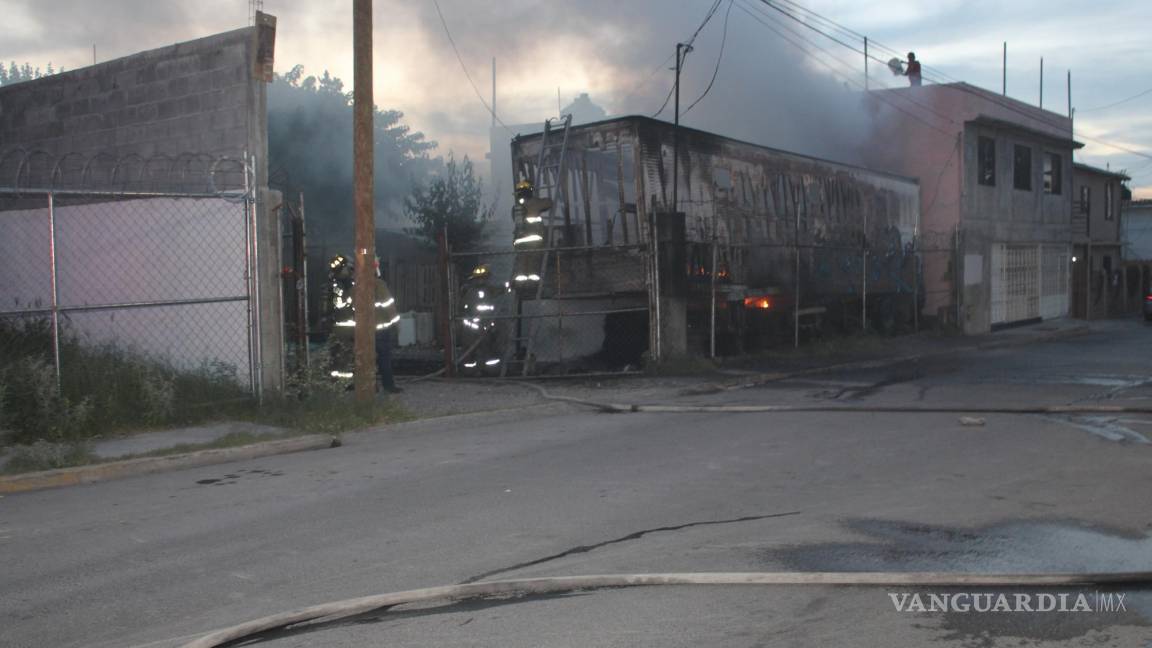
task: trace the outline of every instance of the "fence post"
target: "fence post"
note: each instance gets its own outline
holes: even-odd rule
[[[862,302],[861,309],[862,323],[861,330],[867,332],[867,278],[868,264],[867,215],[866,210],[863,217],[862,244]]]
[[[919,333],[919,301],[920,269],[922,261],[922,243],[918,232],[913,235],[913,302],[912,307],[913,313],[914,333]]]
[[[793,245],[795,254],[794,301],[794,348],[799,348],[800,294],[801,282],[800,275],[801,261],[800,256],[799,233],[799,207],[796,208]]]
[[[51,290],[51,317],[53,356],[57,393],[61,392],[61,384],[62,380],[60,356],[59,327],[58,276],[58,268],[56,250],[56,232],[54,194],[49,192],[48,197],[50,274]]]
[[[441,281],[441,296],[439,308],[441,324],[440,329],[440,336],[443,347],[443,358],[445,377],[456,377],[454,351],[455,351],[452,333],[451,284],[450,269],[450,259],[446,226],[437,234],[438,257]]]
[[[711,270],[710,277],[711,281],[710,292],[710,357],[714,359],[716,356],[716,307],[717,285],[716,277],[717,269],[717,237],[715,231],[715,219],[712,240]]]

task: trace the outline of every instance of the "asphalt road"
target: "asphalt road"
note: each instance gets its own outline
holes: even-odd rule
[[[1152,416],[1055,417],[989,414],[981,426],[962,426],[956,414],[833,412],[773,414],[600,414],[558,405],[419,423],[349,436],[342,448],[0,498],[0,646],[177,646],[195,634],[268,614],[326,601],[467,580],[600,573],[710,571],[1093,571],[1152,570]],[[403,610],[271,638],[267,646],[617,646],[904,645],[1011,646],[1152,645],[1152,590],[1125,590],[1125,610],[1083,613],[899,612],[890,598],[892,588],[795,586],[771,588],[728,587],[622,590]],[[681,400],[711,403],[781,403],[978,405],[1095,402],[1152,406],[1152,328],[1123,321],[1081,337],[864,371],[851,371]]]

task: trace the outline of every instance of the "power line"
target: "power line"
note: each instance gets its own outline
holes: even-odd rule
[[[683,69],[683,65],[687,58],[687,53],[691,51],[692,45],[697,37],[714,15],[723,0],[715,0],[704,17],[700,24],[696,29],[686,44],[685,53],[678,63],[682,73]],[[676,87],[675,81],[659,110],[654,113],[652,117],[657,117],[664,111],[675,91]]]
[[[507,132],[512,133],[511,129],[498,117],[493,109],[484,99],[478,88],[472,78],[464,62],[450,31],[440,7],[438,0],[432,0],[444,30],[462,70],[480,102],[484,105],[485,109],[490,113],[494,120],[500,124]]]
[[[723,33],[719,51],[712,76],[707,86],[701,95],[694,101],[683,111],[682,116],[686,115],[694,106],[704,99],[712,88],[717,76],[722,61],[727,38],[729,18],[735,0],[729,0],[728,8],[726,12],[723,27]]]
[[[985,91],[981,93],[970,87],[957,81],[952,81],[950,86],[956,89],[982,98],[1023,116],[1062,131],[1066,124],[1055,122],[1039,114],[1028,112],[1004,98],[1000,98]],[[844,42],[809,24],[797,16],[774,5],[772,0],[758,0],[768,6],[837,43],[859,53],[863,52]],[[1111,142],[1081,134],[1073,133],[1072,137],[1078,137],[1144,158],[1152,160],[1152,156]],[[813,11],[804,8],[789,0],[774,0],[785,2],[812,15],[829,24],[840,26],[834,20],[828,19]],[[1126,102],[1152,92],[1152,88],[1149,90],[1111,105]],[[928,75],[923,76],[932,82],[941,81]],[[880,59],[868,54],[868,58],[884,64]],[[858,35],[845,28],[841,30]],[[882,49],[894,50],[881,45]],[[1095,108],[1102,109],[1112,105]],[[869,44],[874,44],[870,39]]]
[[[1103,110],[1123,104],[1152,93],[1152,88],[1151,88],[1129,97],[1103,106],[1091,107],[1093,108],[1078,109],[1078,112],[1085,112]]]
[[[771,20],[782,29],[802,40],[813,48],[846,65],[827,50],[779,22],[775,17],[758,10],[754,13],[742,4],[738,7],[755,20],[803,52],[808,53],[806,47],[785,35],[773,25],[767,23],[764,19]],[[891,94],[871,93],[870,96],[913,118],[927,126],[943,134],[950,135],[952,134],[932,124],[919,115],[904,109],[889,99],[895,98],[919,107],[930,112],[942,121],[955,124],[955,121],[913,98],[903,94]],[[814,57],[813,60],[829,69],[833,74],[861,90],[866,88],[852,76],[843,74],[818,57]]]

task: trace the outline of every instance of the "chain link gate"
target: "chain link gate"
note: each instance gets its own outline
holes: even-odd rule
[[[102,170],[99,158],[83,160],[43,157],[38,171],[33,155],[22,154],[17,165],[0,155],[0,171],[16,167],[14,186],[0,186],[0,384],[11,391],[29,387],[29,376],[50,373],[58,393],[72,402],[90,401],[106,420],[128,424],[151,417],[150,408],[191,408],[255,397],[261,394],[259,329],[255,209],[250,166],[241,160],[189,156],[183,173],[175,173],[171,158],[165,175],[150,161],[131,162],[130,171],[120,159]],[[113,190],[56,187],[82,185],[118,187]],[[80,171],[68,182],[69,161]],[[44,178],[46,188],[24,188]]]

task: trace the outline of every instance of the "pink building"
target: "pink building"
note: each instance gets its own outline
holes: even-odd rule
[[[983,333],[995,327],[1068,315],[1071,262],[1072,151],[1082,146],[1073,140],[1071,119],[961,82],[871,92],[876,130],[868,156],[870,167],[920,179],[921,235],[926,240],[951,241],[951,254],[925,254],[924,258],[925,296],[923,316],[959,326],[967,333]]]

